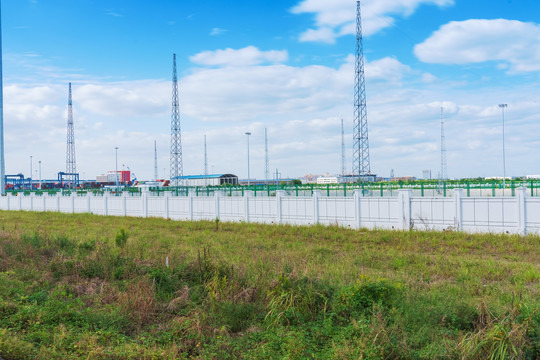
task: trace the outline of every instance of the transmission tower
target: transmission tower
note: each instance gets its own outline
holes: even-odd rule
[[[158,180],[159,176],[158,173],[158,169],[157,152],[157,142],[155,139],[154,144],[154,180]]]
[[[73,121],[72,98],[72,92],[71,83],[69,83],[68,102],[67,130],[67,140],[66,163],[66,173],[68,174],[67,179],[71,179],[70,187],[75,188],[76,159],[75,154],[75,148],[74,125]]]
[[[208,185],[208,171],[207,152],[207,148],[206,135],[204,135],[204,169],[205,181],[205,185]]]
[[[447,170],[446,151],[445,139],[444,124],[444,116],[443,109],[441,106],[441,165],[440,176],[441,180],[443,180],[447,179]]]
[[[0,15],[0,196],[3,196],[5,193],[5,173],[4,150],[4,142],[3,121],[3,88],[2,65],[2,52],[1,29],[1,12]]]
[[[269,162],[268,149],[268,145],[267,128],[265,128],[265,179],[267,183],[268,183],[270,176]]]
[[[342,179],[345,175],[346,171],[346,165],[345,146],[344,126],[344,122],[342,118],[341,120],[341,124],[342,146],[342,170],[341,168]]]
[[[171,185],[176,187],[183,184],[183,169],[182,156],[181,133],[178,93],[178,86],[176,62],[176,54],[173,54],[173,65],[172,88],[172,105],[171,128],[170,166]]]
[[[365,181],[366,175],[370,174],[370,166],[367,119],[365,82],[363,49],[361,19],[361,10],[360,1],[357,1],[356,34],[355,80],[354,101],[354,128],[353,135],[354,139],[353,146],[353,175],[358,176],[359,181]]]

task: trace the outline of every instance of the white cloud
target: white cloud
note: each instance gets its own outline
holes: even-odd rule
[[[222,34],[228,31],[228,30],[215,27],[217,28],[213,28],[210,33],[210,36],[217,36]]]
[[[334,43],[337,37],[355,33],[356,5],[356,1],[350,0],[304,0],[290,10],[296,14],[311,13],[315,13],[315,22],[316,28],[309,29],[300,35],[300,41],[314,41],[330,43]],[[400,17],[409,16],[421,5],[449,6],[454,4],[454,0],[363,0],[361,9],[362,15],[362,26],[364,35],[371,35],[385,28],[393,26],[395,17]]]
[[[451,64],[462,64],[481,63],[491,61],[502,61],[497,67],[501,69],[509,66],[509,71],[518,72],[540,71],[540,53],[538,46],[540,39],[540,25],[512,20],[498,19],[493,20],[473,19],[464,21],[454,21],[444,25],[421,44],[416,45],[414,50],[416,55],[420,60],[428,63]]]
[[[278,50],[262,51],[252,45],[241,49],[234,49],[228,48],[223,50],[207,51],[202,52],[190,57],[190,61],[196,64],[211,66],[244,66],[257,65],[265,63],[281,63],[287,61],[288,57],[288,52],[285,50]]]

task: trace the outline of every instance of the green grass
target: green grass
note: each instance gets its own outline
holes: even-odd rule
[[[354,230],[331,226],[304,227],[213,222],[184,222],[156,219],[0,211],[0,357],[7,359],[339,359],[540,359],[540,240],[539,236],[478,235],[450,232],[411,232]]]

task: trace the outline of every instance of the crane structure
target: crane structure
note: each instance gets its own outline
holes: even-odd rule
[[[360,1],[357,1],[356,32],[355,78],[354,101],[354,120],[353,143],[353,176],[357,176],[359,181],[365,181],[367,177],[371,175],[370,164],[368,134],[365,83],[363,46],[361,19],[361,8]]]
[[[178,84],[176,62],[176,54],[173,54],[173,64],[172,87],[172,103],[171,126],[170,162],[170,173],[171,185],[177,187],[183,185],[183,168],[182,153],[181,130],[179,107]]]
[[[69,186],[75,189],[78,178],[76,170],[75,141],[74,130],[73,112],[72,105],[72,92],[71,81],[68,86],[69,87],[68,94],[68,103],[67,126],[67,137],[66,160],[66,169],[67,181],[70,181]]]

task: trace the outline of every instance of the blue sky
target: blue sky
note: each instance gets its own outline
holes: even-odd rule
[[[264,178],[264,128],[268,128],[270,168],[290,177],[341,172],[341,117],[345,120],[347,171],[351,170],[352,144],[354,23],[356,6],[354,0],[227,1],[131,0],[2,0],[3,61],[5,94],[4,108],[7,173],[29,173],[31,155],[37,170],[37,161],[42,159],[43,177],[53,177],[65,168],[67,83],[72,81],[76,144],[77,170],[87,179],[114,169],[114,147],[119,146],[119,164],[127,166],[140,178],[150,179],[154,172],[153,140],[158,141],[158,166],[160,177],[169,173],[170,103],[172,53],[177,53],[185,175],[203,173],[203,136],[207,134],[209,171],[247,176],[246,131],[250,131],[251,177]],[[505,115],[506,175],[540,174],[540,162],[534,158],[540,146],[540,98],[538,85],[540,72],[540,5],[534,0],[363,0],[362,5],[371,168],[377,175],[422,176],[422,170],[431,170],[434,177],[440,169],[440,108],[444,107],[448,173],[450,177],[502,176],[502,135],[500,103],[508,103]]]

